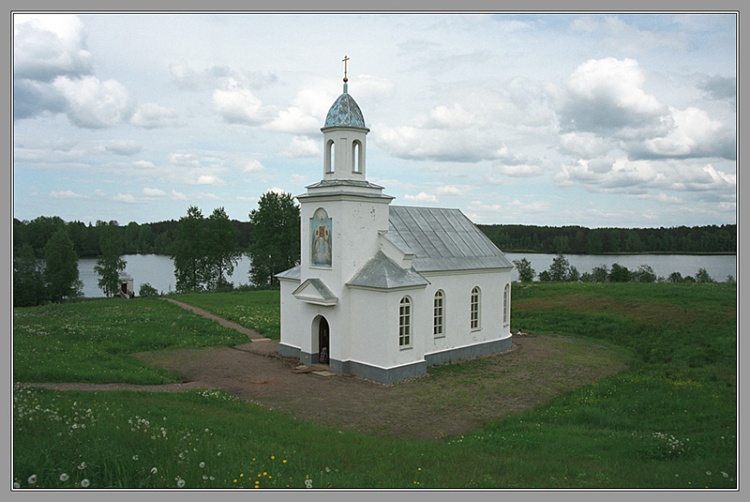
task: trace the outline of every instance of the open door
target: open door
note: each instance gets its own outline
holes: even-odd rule
[[[329,342],[330,338],[329,324],[325,318],[321,317],[319,321],[318,333],[319,363],[324,364],[329,364],[330,346]]]

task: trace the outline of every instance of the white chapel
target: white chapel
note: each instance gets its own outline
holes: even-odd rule
[[[429,366],[511,349],[510,314],[512,262],[458,209],[392,206],[393,197],[383,194],[383,188],[366,180],[366,136],[368,132],[361,109],[348,93],[348,80],[345,69],[343,91],[330,108],[323,129],[324,158],[322,180],[307,187],[306,193],[297,196],[301,215],[301,264],[278,275],[281,289],[281,325],[279,354],[298,358],[302,364],[327,364],[332,374],[355,375],[385,384],[423,375]]]

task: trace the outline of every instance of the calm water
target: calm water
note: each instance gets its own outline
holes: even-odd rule
[[[639,255],[582,255],[566,254],[565,257],[571,266],[575,267],[580,273],[590,272],[596,267],[604,265],[610,270],[614,262],[631,270],[636,270],[642,265],[649,265],[657,277],[667,278],[672,272],[679,272],[683,277],[688,276],[695,277],[700,268],[705,268],[708,273],[715,281],[724,282],[730,276],[737,280],[737,261],[735,255],[656,255],[645,254]],[[505,253],[511,261],[526,258],[537,274],[548,269],[557,255],[551,254],[533,254]],[[513,280],[518,280],[518,274],[514,269]]]
[[[137,295],[142,284],[147,283],[160,292],[166,293],[174,291],[176,282],[173,261],[169,256],[159,255],[125,255],[121,257],[126,261],[126,271],[133,279],[134,289]],[[99,279],[98,275],[94,270],[96,258],[79,259],[79,278],[83,283],[83,292],[85,297],[104,297],[103,293],[97,284]],[[229,276],[228,280],[236,286],[250,283],[249,277],[250,260],[244,255],[235,268],[233,275]]]
[[[605,256],[583,255],[565,255],[571,266],[575,266],[580,273],[589,272],[597,266],[606,265],[609,270],[614,262],[631,270],[637,270],[640,265],[649,265],[657,276],[666,278],[673,272],[678,272],[685,276],[695,276],[700,268],[705,268],[714,280],[724,282],[731,275],[736,281],[737,273],[737,265],[736,256],[664,255],[609,255]],[[135,292],[138,293],[142,284],[147,283],[160,292],[167,293],[175,289],[174,265],[170,257],[161,255],[124,255],[123,259],[127,262],[126,272],[133,277]],[[86,297],[104,297],[102,291],[97,287],[98,276],[94,270],[96,259],[79,259],[79,277],[83,283],[83,292]],[[532,268],[538,273],[548,269],[556,255],[550,254],[531,254],[505,253],[511,261],[524,258],[530,261]],[[236,286],[251,283],[248,277],[251,261],[244,255],[233,273],[228,279]],[[518,274],[514,270],[513,280],[518,280]]]

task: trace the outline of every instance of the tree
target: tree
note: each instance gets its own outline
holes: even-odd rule
[[[120,273],[126,268],[126,262],[121,257],[123,246],[122,239],[118,225],[102,224],[100,232],[100,248],[102,253],[95,264],[94,269],[99,276],[98,285],[107,297],[112,296],[119,292],[120,284],[119,279]]]
[[[266,192],[259,200],[258,209],[251,211],[249,217],[253,227],[253,238],[247,253],[251,261],[250,280],[255,286],[273,286],[276,282],[274,275],[293,267],[300,261],[300,210],[289,193]]]
[[[639,266],[638,270],[632,273],[632,280],[638,282],[651,283],[656,282],[657,278],[652,268],[648,265],[643,265]]]
[[[175,265],[176,292],[201,291],[204,287],[204,282],[206,274],[206,266],[208,253],[205,221],[200,209],[195,206],[190,206],[185,217],[180,218],[175,233],[171,256]]]
[[[28,243],[24,243],[14,255],[13,266],[13,307],[33,306],[42,304],[45,299],[43,270],[36,257],[32,246]]]
[[[548,270],[549,280],[553,282],[564,282],[569,280],[570,272],[570,265],[567,259],[562,254],[558,254],[553,260],[552,264]]]
[[[710,283],[715,282],[714,280],[709,274],[705,268],[700,268],[697,274],[696,275],[696,282],[703,283]]]
[[[630,282],[632,274],[627,267],[614,263],[611,270],[609,277],[611,282]]]
[[[591,274],[593,282],[607,282],[609,276],[609,272],[608,267],[604,264],[593,268]]]
[[[55,302],[61,302],[66,298],[71,298],[79,296],[82,285],[78,273],[78,258],[72,241],[64,227],[57,230],[51,237],[44,249],[45,264],[44,269],[45,284],[49,298]]]
[[[214,210],[207,220],[207,233],[208,241],[206,247],[208,251],[205,277],[207,284],[207,289],[211,290],[221,288],[226,282],[224,274],[232,274],[241,254],[238,248],[238,230],[227,215],[223,207]]]
[[[522,282],[532,282],[536,274],[535,270],[531,267],[531,263],[525,258],[519,260],[513,260],[513,263],[518,271],[519,275],[519,280]]]

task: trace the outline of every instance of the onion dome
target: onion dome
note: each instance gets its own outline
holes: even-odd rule
[[[366,127],[363,115],[358,105],[352,97],[348,94],[347,83],[344,82],[343,92],[334,103],[329,110],[326,118],[324,128],[335,127],[348,127],[365,129]]]

